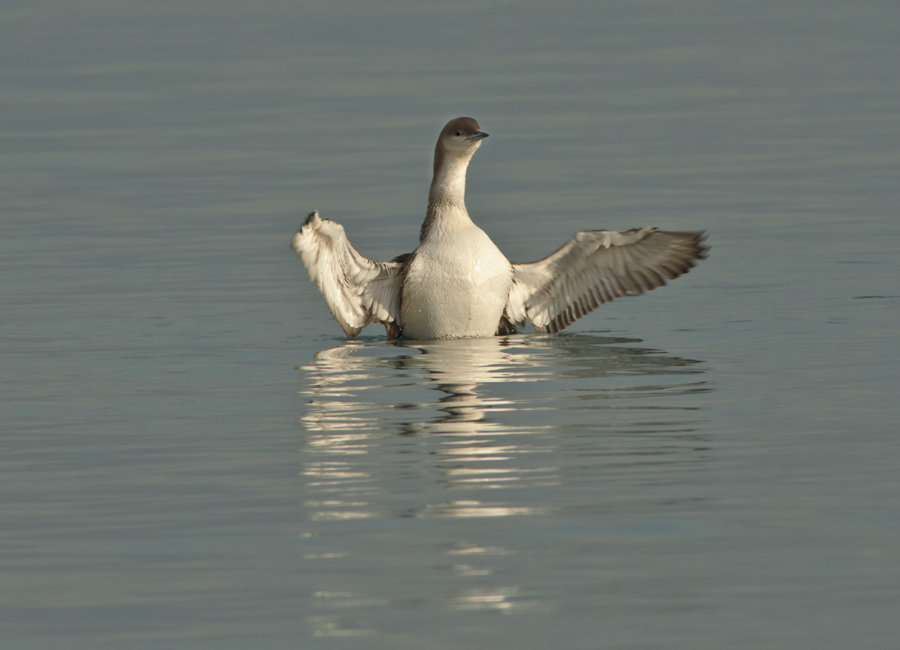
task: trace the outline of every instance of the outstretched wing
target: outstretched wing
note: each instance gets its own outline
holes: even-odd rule
[[[353,337],[358,335],[363,327],[374,321],[384,323],[389,331],[399,315],[402,261],[383,262],[369,260],[358,253],[349,242],[341,225],[329,220],[323,220],[313,211],[293,238],[292,249],[301,256],[311,279],[316,282],[331,313],[347,335]]]
[[[538,332],[557,332],[597,307],[629,292],[639,294],[663,285],[688,271],[707,255],[704,233],[661,232],[654,228],[641,228],[622,233],[611,231],[581,231],[548,258],[529,264],[513,264],[514,280],[505,313],[509,320],[521,325],[528,319]]]

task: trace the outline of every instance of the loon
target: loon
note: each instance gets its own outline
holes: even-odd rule
[[[418,247],[411,253],[401,255],[390,261],[372,261],[359,254],[349,241],[342,226],[312,211],[292,240],[292,249],[300,255],[312,281],[316,282],[332,315],[348,337],[355,337],[371,322],[384,324],[389,339],[400,337],[417,340],[485,337],[514,333],[529,320],[537,333],[556,333],[599,306],[627,293],[641,294],[686,273],[709,253],[703,232],[666,232],[644,227],[621,232],[598,230],[581,231],[550,256],[528,264],[512,264],[468,214],[464,201],[466,173],[470,160],[488,134],[481,131],[477,120],[466,116],[451,120],[441,131],[435,149],[433,176],[425,220],[421,227]]]

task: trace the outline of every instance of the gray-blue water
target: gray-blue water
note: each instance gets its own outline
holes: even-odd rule
[[[900,637],[900,181],[900,10],[896,3],[859,0],[772,2],[286,2],[66,0],[4,3],[0,22],[0,646],[6,649],[660,649],[894,649]],[[361,253],[382,260],[413,249],[424,211],[435,137],[448,118],[471,114],[490,135],[470,165],[467,204],[474,219],[515,263],[543,258],[579,229],[650,227],[708,231],[712,256],[669,287],[603,306],[562,333],[428,344],[390,343],[376,326],[346,340],[289,246],[289,238],[312,208],[341,223]]]

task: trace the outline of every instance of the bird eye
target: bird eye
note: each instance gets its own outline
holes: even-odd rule
[[[460,136],[461,134],[461,132],[457,130],[455,133],[456,136]]]

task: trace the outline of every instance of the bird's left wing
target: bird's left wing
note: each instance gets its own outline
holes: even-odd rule
[[[504,315],[512,322],[522,325],[527,318],[538,332],[557,332],[602,304],[630,292],[639,294],[663,285],[689,270],[701,259],[705,258],[708,250],[703,233],[663,232],[650,227],[625,232],[603,231],[581,231],[549,257],[530,264],[513,264],[514,280]]]
[[[316,212],[312,212],[292,240],[292,249],[301,256],[311,279],[316,282],[331,313],[347,335],[353,337],[357,336],[363,327],[372,322],[384,323],[389,332],[397,330],[393,325],[399,316],[399,299],[402,280],[402,263],[399,259],[391,262],[372,261],[359,254],[350,243],[341,225],[329,220],[322,220]]]

